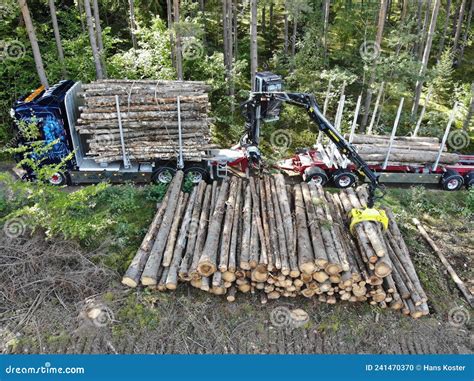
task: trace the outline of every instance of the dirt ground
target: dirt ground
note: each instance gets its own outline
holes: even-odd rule
[[[11,239],[2,235],[0,242],[1,255],[0,318],[0,348],[3,353],[294,353],[425,353],[472,353],[474,342],[471,313],[437,258],[418,236],[411,234],[408,240],[416,267],[429,298],[431,315],[418,320],[403,316],[400,312],[344,302],[331,306],[301,297],[293,299],[281,299],[262,306],[258,295],[238,295],[236,303],[228,303],[225,299],[182,285],[174,293],[154,293],[142,290],[127,290],[120,285],[120,275],[95,264],[100,252],[86,253],[71,242],[46,242],[40,231],[33,236]],[[471,230],[469,226],[464,234],[460,234],[447,225],[432,233],[464,278],[468,280],[473,258]],[[309,319],[301,326],[288,318],[288,312],[299,307],[308,313]]]

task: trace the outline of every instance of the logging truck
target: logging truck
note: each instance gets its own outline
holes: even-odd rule
[[[256,75],[255,91],[243,105],[242,109],[246,122],[246,133],[237,145],[228,149],[210,148],[204,144],[195,148],[203,153],[202,157],[189,160],[183,155],[182,128],[187,122],[179,117],[179,99],[177,108],[178,118],[174,122],[176,152],[172,158],[156,156],[151,160],[136,158],[130,159],[129,151],[134,139],[122,124],[119,118],[108,123],[116,123],[117,139],[115,149],[120,151],[113,161],[102,162],[86,154],[91,144],[86,135],[80,133],[79,118],[84,99],[78,95],[84,90],[81,82],[63,81],[47,90],[42,87],[19,99],[12,108],[11,115],[16,122],[15,127],[18,131],[18,121],[38,123],[41,139],[52,148],[46,153],[39,154],[31,152],[30,157],[44,164],[59,164],[72,153],[72,158],[66,161],[64,169],[53,174],[48,181],[54,185],[92,183],[103,181],[119,182],[130,181],[141,183],[152,182],[169,183],[177,169],[182,169],[196,184],[202,179],[213,179],[227,176],[229,168],[233,167],[245,173],[262,160],[258,146],[261,123],[278,120],[284,101],[306,108],[311,117],[310,109],[319,114],[315,116],[321,132],[320,119],[336,133],[337,123],[334,128],[320,112],[313,97],[308,94],[282,92],[282,78],[267,71]],[[380,144],[382,137],[365,135],[360,136],[354,135],[355,122],[346,143],[352,153],[350,160],[341,147],[332,141],[325,145],[321,138],[313,148],[298,151],[293,157],[278,162],[275,167],[288,173],[301,175],[305,181],[323,185],[330,183],[339,188],[351,187],[358,181],[360,164],[354,165],[354,152],[366,165],[365,181],[373,181],[366,174],[375,173],[381,183],[406,184],[438,184],[445,190],[458,190],[464,185],[471,188],[474,183],[474,155],[454,155],[446,153],[446,143],[451,122],[446,129],[442,142],[436,145],[434,138],[412,137],[396,137],[396,125],[390,137]],[[33,169],[24,164],[24,179],[35,180],[35,174]],[[19,132],[15,140],[18,145],[28,145],[32,143]],[[410,145],[411,152],[401,151],[397,143]],[[19,162],[24,156],[18,153],[14,158]],[[123,114],[117,101],[117,116]],[[375,144],[362,146],[367,140]],[[411,162],[406,162],[407,158],[416,159]],[[308,106],[308,99],[315,103]],[[424,143],[426,151],[420,150]]]
[[[11,115],[15,122],[14,128],[18,132],[15,141],[18,146],[32,146],[32,139],[28,139],[21,130],[21,126],[27,124],[37,124],[40,138],[48,148],[47,152],[37,153],[32,149],[27,152],[28,157],[43,165],[47,165],[64,163],[63,170],[56,172],[48,179],[52,185],[94,183],[108,181],[115,183],[130,181],[139,183],[154,182],[169,183],[177,170],[182,170],[194,182],[227,176],[227,163],[234,161],[242,155],[239,151],[211,149],[203,142],[192,148],[199,153],[199,158],[187,159],[182,150],[187,147],[182,143],[185,136],[181,125],[186,126],[186,120],[181,121],[179,97],[166,99],[179,103],[173,105],[176,114],[166,122],[173,125],[173,134],[168,136],[173,138],[173,154],[161,157],[152,151],[154,147],[148,147],[148,152],[152,152],[151,159],[142,159],[128,154],[133,145],[133,134],[126,130],[127,124],[122,125],[121,116],[130,110],[119,110],[120,104],[113,104],[114,120],[106,122],[114,124],[115,135],[108,134],[104,136],[114,138],[114,148],[101,134],[102,140],[96,141],[90,139],[90,135],[81,133],[80,118],[84,117],[83,108],[84,98],[80,96],[84,92],[83,87],[89,86],[70,80],[65,80],[46,90],[43,86],[16,101],[11,111]],[[36,176],[33,169],[27,165],[23,165],[23,180],[35,180]],[[120,154],[111,161],[100,160],[112,150],[117,151],[117,145]],[[89,156],[92,144],[96,144],[102,155],[96,158]],[[101,98],[99,89],[98,99],[105,98],[104,102],[113,97],[106,93]],[[15,154],[15,159],[19,162],[24,158],[24,154]],[[143,127],[146,128],[150,122],[143,122]],[[186,115],[184,110],[181,114]]]

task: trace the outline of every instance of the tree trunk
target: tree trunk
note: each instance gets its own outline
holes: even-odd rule
[[[296,45],[297,27],[297,18],[295,15],[293,18],[293,31],[291,41],[291,55],[293,60],[294,60],[296,51]],[[294,65],[294,63],[291,64]]]
[[[258,58],[257,35],[257,0],[250,0],[251,9],[251,13],[250,34],[250,57],[251,63],[250,67],[251,73],[251,86],[253,91],[255,91],[255,78],[258,66]]]
[[[132,43],[133,48],[136,49],[138,48],[137,42],[135,34],[136,27],[135,20],[134,0],[129,0],[129,16],[130,28]]]
[[[403,0],[402,3],[403,3],[402,8],[400,20],[400,22],[403,22],[405,20],[408,13],[409,7],[409,2],[412,0]]]
[[[182,51],[180,31],[175,28],[176,43],[176,48],[175,52],[176,56],[176,64],[177,76],[178,80],[183,80],[182,57]],[[174,25],[179,24],[180,18],[179,10],[180,6],[179,0],[173,0]]]
[[[26,0],[18,0],[18,2],[23,18],[32,49],[35,62],[36,69],[41,83],[45,88],[49,88],[47,77],[44,68],[42,58],[35,32]]]
[[[446,18],[444,27],[443,32],[441,36],[439,44],[439,48],[437,56],[437,60],[439,60],[444,50],[446,38],[450,21],[451,5],[451,1],[453,0],[447,0],[445,12],[446,14]]]
[[[416,35],[419,36],[421,32],[422,28],[422,16],[423,4],[423,0],[418,0],[417,10],[416,17],[417,21],[416,28]],[[417,51],[418,51],[419,45],[419,39],[415,39],[414,45],[413,48],[413,55],[414,57]]]
[[[286,58],[288,54],[289,42],[289,29],[288,14],[285,8],[284,19],[284,53]]]
[[[232,82],[233,58],[233,44],[232,31],[233,27],[232,4],[232,0],[223,0],[223,30],[224,52],[224,62],[226,70],[226,78],[228,85],[228,94],[232,96],[233,90]]]
[[[420,79],[417,82],[415,90],[415,96],[413,105],[412,110],[412,116],[416,116],[417,114],[420,98],[423,86],[424,80],[423,78],[427,69],[429,59],[433,40],[436,28],[436,24],[440,6],[440,0],[435,0],[435,2],[431,18],[429,30],[425,47],[423,57],[419,74]]]
[[[269,42],[269,47],[270,55],[274,54],[273,53],[273,43],[275,39],[273,38],[274,32],[274,2],[272,1],[270,2],[269,13],[269,31],[270,39],[268,40]]]
[[[173,24],[172,7],[171,0],[166,0],[167,6],[167,19],[168,29],[170,40],[170,47],[171,59],[173,67],[176,68],[176,58],[175,60],[176,55],[175,48],[173,32]]]
[[[85,9],[87,26],[88,28],[89,38],[92,50],[92,53],[96,70],[96,79],[103,79],[104,77],[101,64],[98,50],[97,45],[96,38],[93,25],[91,9],[89,0],[84,0],[84,5]]]
[[[82,32],[85,33],[86,31],[83,18],[83,5],[82,0],[77,0],[77,4],[79,16],[80,21],[81,25]]]
[[[463,41],[460,48],[459,61],[459,65],[461,65],[464,54],[464,51],[466,46],[468,42],[469,33],[471,32],[471,25],[472,17],[474,9],[474,1],[472,0],[471,0],[471,4],[466,23],[466,27],[463,38]]]
[[[228,4],[228,0],[222,0],[222,10],[223,32],[223,43],[224,61],[224,65],[226,69],[226,79],[228,79],[228,61],[229,57],[228,44],[228,13],[227,8]]]
[[[375,80],[375,68],[373,68],[369,82],[367,86],[367,92],[364,105],[364,112],[362,120],[359,128],[361,132],[365,130],[370,112],[370,106],[372,98],[373,91],[372,90],[372,86]],[[378,23],[375,42],[377,47],[380,51],[382,41],[387,9],[388,0],[380,0],[380,5],[378,17]]]
[[[106,68],[104,52],[104,48],[102,36],[102,31],[100,21],[100,15],[99,11],[98,0],[93,0],[93,9],[95,24],[98,49],[103,72],[104,78],[107,78],[107,72]]]
[[[453,44],[453,58],[456,64],[459,51],[459,41],[461,34],[462,30],[462,26],[464,17],[466,4],[466,0],[462,0],[462,1],[457,21],[457,23]]]
[[[57,21],[55,3],[54,5],[54,0],[49,0],[49,5],[54,34],[58,53],[58,58],[61,65],[62,75],[63,79],[67,77],[67,72],[64,60],[64,53],[61,40],[58,23]]]
[[[425,6],[426,6],[422,30],[420,35],[418,36],[419,40],[418,50],[417,55],[419,60],[422,60],[423,56],[424,49],[426,37],[426,32],[428,27],[428,23],[431,7],[431,0],[426,0]]]
[[[463,130],[467,132],[469,131],[469,127],[471,123],[472,117],[474,113],[474,83],[472,83],[471,86],[471,98],[470,103],[466,117],[463,123]]]
[[[238,0],[234,0],[233,7],[233,37],[234,49],[233,47],[234,62],[237,60],[238,56],[238,13],[239,15],[238,8]]]
[[[324,55],[324,62],[326,63],[328,47],[328,40],[327,42],[328,34],[329,19],[330,9],[330,0],[324,0],[324,18],[323,35]]]

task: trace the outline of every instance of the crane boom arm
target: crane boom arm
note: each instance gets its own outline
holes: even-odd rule
[[[261,118],[260,113],[263,102],[273,102],[271,101],[283,102],[304,108],[307,112],[310,118],[316,123],[320,130],[327,135],[341,153],[345,155],[356,167],[358,171],[362,172],[370,181],[369,192],[368,207],[372,208],[376,199],[381,197],[375,195],[377,190],[381,190],[377,174],[373,172],[365,161],[360,156],[352,145],[344,139],[342,135],[327,119],[321,112],[313,95],[305,93],[271,92],[254,92],[246,102],[242,106],[244,116],[246,120],[246,137],[248,145],[258,145],[259,141],[259,134]]]

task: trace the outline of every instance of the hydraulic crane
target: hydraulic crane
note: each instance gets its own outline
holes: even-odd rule
[[[268,72],[257,73],[255,87],[257,91],[251,92],[248,100],[241,105],[242,113],[246,121],[246,132],[240,143],[246,148],[249,162],[257,167],[262,159],[258,148],[261,122],[278,120],[282,104],[285,103],[304,108],[313,122],[318,126],[319,130],[327,135],[341,153],[347,157],[356,166],[358,171],[365,175],[369,181],[369,195],[367,204],[368,208],[364,210],[354,210],[351,214],[352,220],[351,227],[359,222],[367,220],[380,222],[386,229],[388,221],[383,210],[374,209],[375,201],[383,197],[385,188],[379,183],[378,175],[372,171],[368,165],[360,156],[352,145],[346,141],[339,131],[333,126],[321,112],[313,95],[306,93],[282,92],[281,77]]]

